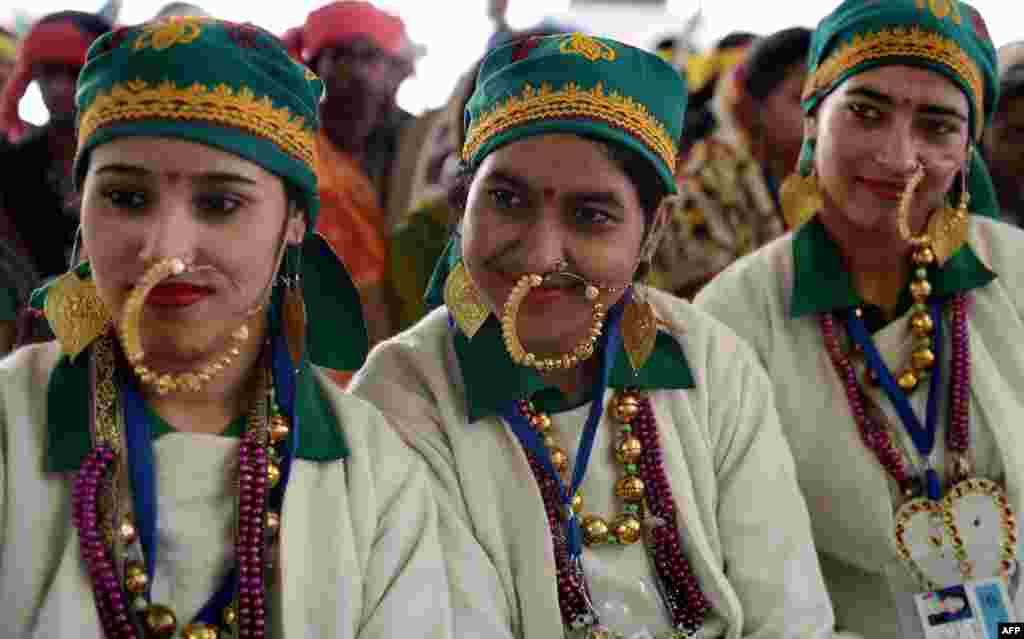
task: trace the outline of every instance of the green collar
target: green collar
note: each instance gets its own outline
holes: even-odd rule
[[[545,404],[549,413],[570,408],[557,388],[547,384],[533,369],[515,364],[507,354],[501,336],[498,320],[492,314],[470,342],[460,330],[454,329],[454,347],[464,382],[469,408],[469,421],[473,422],[498,412],[501,406],[509,401],[540,395],[548,400]],[[644,389],[682,389],[695,387],[693,375],[681,346],[674,338],[665,332],[659,331],[653,353],[640,371],[635,376],[622,347],[617,353],[610,376],[610,387],[618,389],[629,387]]]
[[[815,218],[805,224],[795,233],[792,246],[795,277],[790,313],[793,318],[862,305],[863,301],[855,289],[850,275],[843,265],[838,248],[819,219]],[[976,255],[969,244],[964,244],[962,248],[940,268],[932,267],[929,279],[933,288],[933,295],[943,297],[985,286],[996,278],[996,274],[987,268]],[[910,307],[909,293],[905,291],[899,307]]]
[[[47,472],[76,472],[92,447],[90,429],[90,398],[89,357],[78,357],[73,364],[63,354],[51,374],[48,389],[48,427],[49,441],[46,460]],[[304,362],[297,379],[296,397],[300,434],[296,455],[300,459],[322,462],[343,459],[349,455],[349,450],[324,390],[314,378],[313,371],[308,362]],[[173,430],[161,420],[155,420],[153,432],[154,438]],[[242,433],[238,423],[232,423],[222,435],[235,438]]]

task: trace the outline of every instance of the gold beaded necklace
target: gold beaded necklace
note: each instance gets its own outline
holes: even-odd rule
[[[608,412],[619,426],[619,436],[614,446],[615,457],[622,466],[623,473],[615,486],[615,493],[623,502],[621,513],[610,520],[595,514],[583,512],[584,499],[580,491],[573,495],[572,510],[580,516],[584,542],[587,546],[610,545],[633,545],[641,539],[642,528],[640,519],[646,487],[644,482],[639,476],[638,462],[643,451],[642,443],[633,433],[630,421],[640,409],[640,401],[634,392],[625,391],[616,394],[609,403]],[[549,454],[552,464],[568,486],[569,456],[559,444],[550,417],[535,408],[532,402],[523,401],[520,409],[543,439],[543,443]]]

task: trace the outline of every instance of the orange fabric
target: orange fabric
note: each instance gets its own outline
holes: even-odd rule
[[[356,161],[348,154],[334,146],[321,131],[317,140],[317,170],[321,203],[321,210],[316,229],[322,235],[341,258],[357,287],[362,291],[366,286],[379,283],[384,279],[388,262],[388,251],[385,229],[385,214],[379,203],[377,191]]]

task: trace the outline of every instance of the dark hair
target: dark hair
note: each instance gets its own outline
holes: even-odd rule
[[[79,29],[92,36],[97,38],[111,30],[113,26],[110,22],[101,16],[95,14],[77,11],[61,11],[46,15],[38,20],[38,24],[43,24],[55,22],[69,21]]]
[[[1004,113],[1010,101],[1019,98],[1024,97],[1024,63],[1018,63],[1009,67],[1001,74],[999,90],[999,99],[995,111],[997,113]]]
[[[762,99],[771,95],[786,78],[794,65],[805,63],[810,49],[812,32],[808,29],[801,27],[794,27],[779,31],[758,41],[752,47],[744,63],[744,85],[747,92],[753,99]]]
[[[605,150],[608,157],[624,172],[636,191],[645,220],[645,227],[649,227],[653,220],[662,201],[669,193],[664,182],[652,163],[640,153],[623,145],[588,136],[579,136],[597,143]],[[460,164],[459,172],[448,194],[449,205],[461,216],[467,204],[469,189],[477,170],[464,163]]]

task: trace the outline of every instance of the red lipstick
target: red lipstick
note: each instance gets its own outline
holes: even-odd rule
[[[185,283],[164,283],[153,288],[146,299],[146,303],[154,306],[165,307],[186,307],[194,304],[213,293],[213,289]]]

